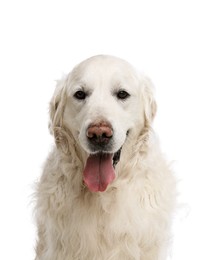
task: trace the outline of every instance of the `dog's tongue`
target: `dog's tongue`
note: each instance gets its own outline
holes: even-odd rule
[[[115,174],[112,163],[112,154],[97,154],[95,155],[91,155],[88,157],[84,171],[84,181],[87,186],[92,192],[105,191],[108,185],[109,184],[114,180],[115,176]]]

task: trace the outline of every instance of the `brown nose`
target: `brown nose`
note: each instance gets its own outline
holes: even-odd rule
[[[98,123],[92,124],[90,125],[87,130],[87,136],[91,142],[100,143],[108,143],[110,139],[113,135],[113,131],[111,125],[108,123],[103,121]]]

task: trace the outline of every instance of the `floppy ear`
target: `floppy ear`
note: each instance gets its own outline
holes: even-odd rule
[[[62,126],[62,119],[65,103],[65,98],[66,100],[65,93],[65,80],[59,80],[61,81],[57,81],[57,84],[52,98],[50,102],[50,106],[49,115],[50,115],[49,128],[51,134],[54,134],[54,127],[61,126]]]
[[[150,79],[146,77],[145,76],[142,80],[142,97],[144,109],[144,115],[145,125],[146,127],[150,127],[155,116],[157,108],[156,102],[154,98],[154,93],[153,95],[154,88],[152,83]]]
[[[154,98],[153,91],[153,85],[149,78],[142,76],[142,78],[140,78],[141,94],[141,104],[143,104],[143,111],[144,125],[140,132],[138,133],[137,140],[136,144],[134,148],[135,159],[136,163],[138,159],[138,153],[140,153],[140,155],[146,154],[146,152],[148,148],[148,141],[150,136],[151,130],[151,125],[156,113],[156,102]]]
[[[55,140],[57,148],[61,148],[61,149],[66,155],[69,151],[69,144],[71,141],[71,135],[68,130],[64,128],[63,121],[63,116],[67,98],[66,95],[66,87],[67,79],[63,79],[63,80],[57,82],[56,88],[54,92],[53,96],[50,102],[50,114],[49,129],[51,134],[54,135]]]

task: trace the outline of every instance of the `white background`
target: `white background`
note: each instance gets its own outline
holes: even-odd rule
[[[208,84],[208,9],[206,1],[165,0],[153,1],[91,0],[53,1],[35,0],[20,1],[2,0],[0,4],[0,155],[0,246],[0,259],[11,260],[15,259],[28,260],[34,258],[35,228],[32,218],[34,183],[40,175],[42,165],[51,147],[53,140],[47,130],[48,114],[48,103],[53,92],[55,84],[55,80],[60,78],[63,73],[68,73],[77,63],[90,56],[101,53],[110,54],[124,58],[151,77],[156,87],[156,96],[158,103],[158,111],[155,123],[155,128],[160,137],[162,149],[167,154],[167,158],[174,161],[173,168],[179,181],[180,202],[184,203],[174,222],[174,240],[171,259],[176,260],[208,259],[207,241],[208,233],[208,184],[208,154],[207,150],[208,144],[208,96],[207,92]]]

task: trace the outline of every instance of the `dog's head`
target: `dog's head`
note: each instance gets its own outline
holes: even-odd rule
[[[133,134],[138,136],[144,132],[143,129],[148,129],[154,117],[156,109],[156,105],[152,93],[151,82],[146,78],[137,74],[130,64],[120,59],[110,56],[99,55],[91,58],[79,64],[65,79],[58,83],[57,87],[51,102],[50,114],[51,118],[51,127],[52,131],[55,136],[57,145],[66,153],[70,150],[70,139],[83,150],[87,157],[85,164],[84,175],[84,181],[91,191],[104,191],[115,176],[113,166],[118,160],[121,149],[129,135]]]

